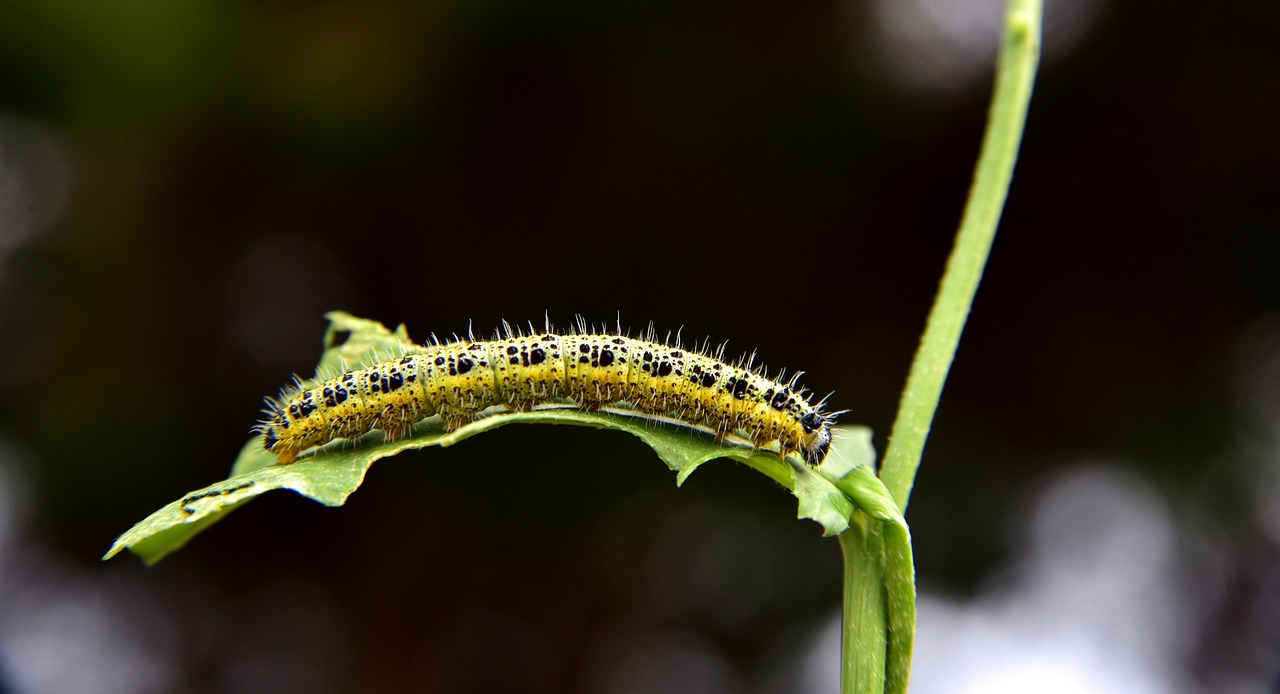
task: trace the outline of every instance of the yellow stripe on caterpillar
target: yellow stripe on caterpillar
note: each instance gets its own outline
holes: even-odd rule
[[[337,375],[304,388],[289,389],[269,401],[264,419],[257,425],[266,449],[276,455],[280,464],[292,463],[304,451],[337,439],[352,439],[380,429],[389,441],[407,437],[416,422],[439,415],[448,431],[464,425],[492,406],[523,412],[546,403],[571,402],[590,410],[625,403],[640,413],[669,416],[685,423],[709,427],[718,439],[739,431],[758,448],[776,442],[783,457],[795,451],[810,465],[819,465],[828,453],[836,413],[823,413],[821,402],[813,405],[794,381],[773,380],[748,363],[730,364],[715,356],[653,341],[608,334],[587,334],[584,329],[572,334],[511,335],[486,342],[472,339],[426,345],[403,356]]]

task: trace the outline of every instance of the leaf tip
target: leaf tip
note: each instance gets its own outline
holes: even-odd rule
[[[678,488],[682,487],[684,483],[700,465],[695,464],[682,467],[677,471],[676,483]]]

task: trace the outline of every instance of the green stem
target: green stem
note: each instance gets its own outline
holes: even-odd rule
[[[916,615],[913,557],[909,529],[884,485],[867,466],[860,466],[834,481],[838,489],[853,501],[860,510],[851,520],[850,529],[840,535],[845,564],[844,683],[843,691],[863,692],[865,683],[874,682],[877,687],[868,691],[904,694],[908,685]],[[874,594],[880,595],[880,607],[870,602]],[[880,649],[875,653],[863,653],[867,649]],[[860,614],[856,620],[847,617],[851,614]]]
[[[904,513],[941,393],[993,241],[1016,161],[1039,56],[1041,12],[1041,0],[1009,0],[1005,34],[999,58],[987,129],[961,224],[902,397],[880,476]]]
[[[844,619],[842,627],[842,657],[841,668],[842,690],[843,694],[880,694],[885,691],[887,640],[887,619],[885,590],[883,583],[883,542],[879,532],[879,523],[859,512],[851,519],[850,528],[838,536],[844,560]]]
[[[905,693],[909,676],[915,617],[915,588],[910,536],[903,517],[939,398],[991,248],[1016,161],[1039,57],[1041,0],[1009,0],[1005,34],[999,58],[988,124],[960,228],[905,387],[879,479],[856,468],[835,483],[861,510],[854,513],[848,529],[839,536],[844,562],[844,604],[842,658],[842,694]]]

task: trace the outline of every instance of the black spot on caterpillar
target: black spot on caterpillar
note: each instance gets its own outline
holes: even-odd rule
[[[829,451],[836,412],[823,412],[823,401],[814,405],[796,383],[799,373],[788,380],[770,378],[749,359],[726,363],[722,351],[690,350],[656,341],[651,330],[644,340],[613,334],[591,334],[582,326],[574,333],[511,333],[486,341],[470,339],[431,343],[398,357],[283,391],[277,399],[270,399],[256,431],[263,435],[263,445],[284,465],[295,461],[301,452],[337,439],[353,439],[378,429],[389,441],[407,437],[416,422],[439,415],[448,431],[459,428],[493,406],[519,412],[547,403],[574,403],[589,410],[622,404],[641,413],[669,416],[686,423],[710,427],[718,440],[731,433],[741,433],[758,448],[777,441],[782,457],[796,451],[808,465],[820,465]]]

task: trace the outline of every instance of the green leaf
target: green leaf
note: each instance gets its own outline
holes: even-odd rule
[[[359,369],[380,362],[400,357],[409,352],[421,351],[422,347],[409,340],[406,327],[402,324],[393,332],[377,321],[356,317],[341,311],[332,311],[325,314],[330,324],[324,336],[324,352],[317,366],[316,373],[318,378],[325,379],[347,370]]]
[[[753,449],[749,443],[730,437],[717,444],[708,431],[691,436],[689,426],[659,417],[641,416],[626,410],[606,408],[598,412],[586,412],[571,406],[553,406],[522,413],[502,412],[481,418],[453,432],[446,432],[436,417],[420,423],[409,438],[385,443],[377,431],[354,442],[335,442],[286,466],[275,465],[275,457],[262,448],[260,436],[246,443],[226,480],[188,494],[157,511],[119,537],[103,559],[108,559],[126,548],[152,565],[232,510],[259,494],[276,489],[290,489],[329,506],[341,506],[363,481],[366,472],[375,461],[407,450],[433,446],[450,446],[482,432],[509,424],[563,424],[625,431],[644,440],[677,475],[677,484],[682,484],[702,463],[719,458],[737,459],[771,478],[798,496],[798,517],[812,519],[823,526],[825,535],[835,535],[846,529],[855,504],[825,475],[827,465],[841,473],[875,461],[868,430],[855,427],[837,428],[836,452],[823,467],[824,474],[793,460],[782,460],[775,451]],[[334,311],[318,373],[358,368],[417,349],[402,326],[393,333],[380,324]],[[341,344],[335,344],[343,331],[351,333]]]

